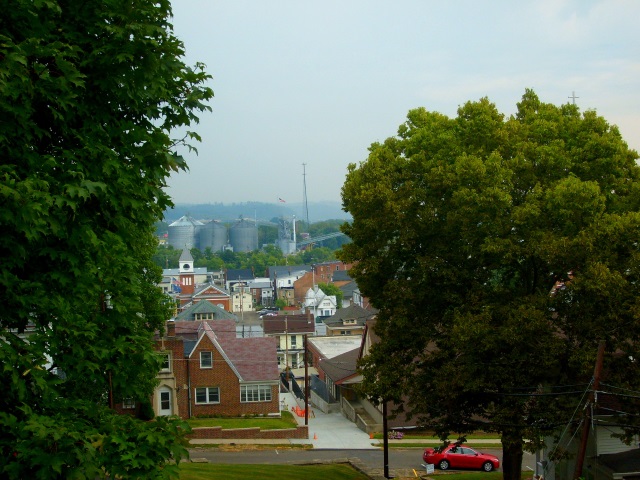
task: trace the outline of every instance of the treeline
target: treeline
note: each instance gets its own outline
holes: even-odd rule
[[[279,248],[274,245],[269,245],[261,250],[247,253],[227,251],[221,252],[212,252],[209,247],[203,252],[196,248],[190,250],[193,257],[195,267],[206,267],[208,271],[217,271],[229,269],[252,269],[256,277],[264,277],[268,266],[299,265],[304,264],[308,265],[335,260],[335,251],[327,247],[319,247],[297,253],[293,255],[284,256]],[[158,246],[156,253],[153,257],[153,261],[162,268],[178,268],[178,261],[182,251],[169,246]]]

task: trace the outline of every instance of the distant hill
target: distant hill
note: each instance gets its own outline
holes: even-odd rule
[[[223,222],[229,222],[234,221],[241,217],[246,218],[256,218],[260,221],[270,221],[275,218],[285,217],[289,218],[295,215],[300,220],[306,220],[306,214],[302,203],[282,203],[276,204],[255,202],[225,204],[221,203],[199,204],[176,204],[175,208],[165,211],[165,221],[170,223],[187,214],[196,219],[219,220]],[[331,219],[350,220],[351,216],[342,210],[341,205],[337,202],[313,202],[308,204],[308,213],[310,224]]]

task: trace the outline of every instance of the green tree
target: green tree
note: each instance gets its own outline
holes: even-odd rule
[[[577,384],[588,390],[600,340],[605,340],[607,381],[619,387],[637,390],[639,376],[635,360],[638,356],[640,289],[640,214],[640,174],[636,152],[629,149],[616,128],[590,110],[581,114],[575,105],[556,106],[542,102],[528,89],[513,116],[505,118],[486,98],[460,106],[456,119],[422,109],[411,110],[396,136],[372,145],[366,162],[350,166],[342,192],[344,209],[353,215],[353,222],[342,227],[352,241],[338,254],[344,262],[357,262],[350,273],[379,312],[376,331],[381,340],[362,365],[365,389],[373,398],[399,401],[403,394],[408,395],[408,410],[446,439],[452,433],[464,434],[480,429],[502,434],[505,479],[519,479],[523,448],[537,448],[543,436],[557,433],[566,424],[575,429],[571,416],[581,396],[565,393]],[[627,400],[625,411],[640,414],[638,401]],[[637,424],[637,416],[626,416],[624,425]]]
[[[173,148],[199,136],[188,131],[183,139],[171,139],[172,129],[188,128],[213,94],[205,84],[209,77],[199,65],[192,69],[183,63],[184,45],[172,34],[170,2],[121,1],[97,2],[19,0],[3,4],[0,36],[0,193],[2,199],[0,249],[0,380],[4,388],[0,404],[0,477],[5,478],[166,478],[178,476],[175,461],[186,455],[180,421],[163,418],[145,422],[117,414],[109,407],[127,397],[144,402],[152,393],[160,363],[153,351],[153,335],[170,315],[170,308],[158,287],[160,272],[151,260],[156,248],[155,225],[171,202],[163,188],[170,172],[186,168],[184,161]]]
[[[339,287],[333,284],[329,283],[318,283],[318,287],[327,295],[335,295],[337,302],[337,307],[338,309],[342,308],[343,294]]]
[[[179,258],[183,250],[176,250],[173,246],[169,245],[158,245],[154,254],[152,258],[154,264],[161,268],[179,268]]]

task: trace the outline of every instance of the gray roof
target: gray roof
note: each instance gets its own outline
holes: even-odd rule
[[[344,281],[348,281],[352,280],[347,270],[338,270],[338,271],[334,271],[332,274],[332,280],[333,282]]]
[[[213,313],[214,320],[237,320],[236,316],[217,306],[207,301],[202,300],[192,305],[176,316],[176,321],[195,321],[195,314]]]
[[[636,472],[640,471],[640,449],[633,449],[624,452],[609,454],[604,454],[597,457],[601,463],[605,465],[613,471],[620,474]]]
[[[225,273],[226,279],[228,281],[252,280],[256,277],[251,269],[227,269]]]
[[[166,276],[171,276],[176,277],[180,275],[180,269],[178,268],[171,268],[169,269],[163,269],[163,275]],[[195,274],[200,275],[204,275],[208,274],[207,269],[206,267],[196,267],[193,269]]]
[[[188,261],[193,262],[194,260],[192,255],[189,250],[189,249],[184,248],[186,249],[183,249],[179,259],[179,262]]]
[[[376,315],[377,311],[369,310],[363,308],[358,305],[351,305],[349,307],[338,309],[335,314],[325,319],[324,322],[327,326],[342,326],[345,320],[356,320],[356,325],[363,326],[367,319]]]
[[[352,281],[338,288],[340,289],[340,290],[343,294],[343,299],[349,299],[353,297],[353,292],[358,289],[357,288],[357,283],[354,281]]]
[[[337,383],[342,380],[355,374],[357,369],[357,362],[360,348],[356,348],[330,359],[326,358],[322,358],[320,361],[319,366],[334,383]]]

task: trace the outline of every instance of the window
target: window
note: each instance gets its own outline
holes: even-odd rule
[[[160,371],[163,372],[170,372],[171,370],[171,357],[170,353],[161,353],[161,367]]]
[[[271,392],[271,385],[241,385],[241,403],[254,402],[267,402],[272,400]]]
[[[160,409],[163,411],[170,411],[171,409],[171,396],[170,391],[164,391],[160,392]]]
[[[135,409],[136,405],[134,400],[131,398],[126,398],[128,399],[124,399],[122,403],[122,408],[125,409]]]
[[[200,368],[212,368],[212,352],[210,351],[204,351],[200,352]]]
[[[195,404],[207,404],[220,403],[220,394],[219,387],[200,387],[195,389]]]
[[[351,335],[351,331],[349,330],[344,330],[340,332],[342,333],[340,334],[345,335]]]
[[[297,346],[297,337],[296,335],[292,335],[291,338],[291,347],[293,348]]]

